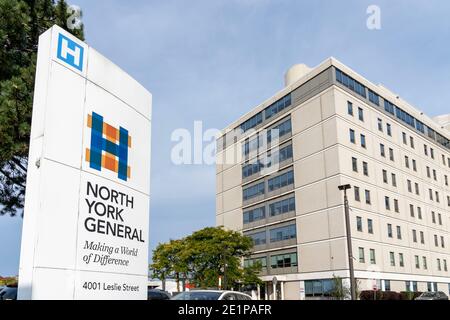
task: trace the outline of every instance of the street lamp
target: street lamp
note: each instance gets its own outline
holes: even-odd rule
[[[339,185],[338,188],[340,191],[344,191],[344,201],[345,219],[346,227],[347,245],[348,253],[349,267],[350,275],[351,297],[352,300],[356,300],[356,283],[354,274],[353,257],[352,249],[351,234],[350,224],[349,209],[347,194],[347,190],[351,188],[351,184]]]

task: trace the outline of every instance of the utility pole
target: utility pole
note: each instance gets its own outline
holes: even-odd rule
[[[338,188],[340,191],[344,191],[344,206],[345,214],[346,232],[347,242],[348,256],[350,276],[351,296],[352,301],[357,299],[356,294],[356,282],[354,274],[353,257],[352,249],[351,232],[350,225],[349,208],[347,194],[347,190],[351,188],[351,184],[339,185]]]

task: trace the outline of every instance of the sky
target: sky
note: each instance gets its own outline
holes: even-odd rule
[[[150,251],[160,242],[181,237],[201,228],[215,225],[215,165],[174,165],[171,160],[171,150],[176,143],[170,140],[172,132],[180,127],[193,132],[194,121],[202,121],[204,130],[211,128],[222,129],[283,88],[284,74],[292,64],[304,63],[312,67],[333,56],[374,83],[381,83],[430,116],[450,113],[450,43],[450,2],[439,0],[397,0],[393,1],[327,0],[302,1],[298,0],[212,0],[166,1],[68,0],[82,8],[86,42],[119,66],[147,88],[153,95],[150,236]],[[0,220],[0,276],[18,274],[22,218],[2,216]],[[381,30],[370,30],[365,23],[370,16],[365,12],[370,4],[380,7]]]

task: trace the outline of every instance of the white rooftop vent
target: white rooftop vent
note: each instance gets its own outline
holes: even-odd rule
[[[307,74],[312,70],[311,68],[304,64],[296,64],[291,67],[288,70],[285,74],[285,87],[289,86]]]

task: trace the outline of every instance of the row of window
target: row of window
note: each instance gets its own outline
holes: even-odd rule
[[[285,187],[294,183],[294,175],[293,170],[292,170],[283,174],[268,180],[268,191],[271,192],[281,188]]]
[[[244,132],[245,132],[255,127],[263,122],[263,120],[268,119],[272,117],[284,109],[291,105],[291,94],[289,94],[280,99],[269,106],[265,110],[258,113],[242,123],[239,127]],[[264,114],[264,119],[263,118],[263,112]]]
[[[248,131],[248,130],[253,128],[263,122],[263,114],[264,113],[260,112],[259,113],[247,120],[240,125],[241,130],[244,132]]]
[[[269,106],[264,110],[265,115],[265,119],[268,119],[280,112],[291,105],[291,94],[289,94],[275,102]]]
[[[271,203],[268,207],[269,211],[269,216],[272,217],[282,214],[295,211],[295,197],[292,197],[282,200]],[[246,224],[260,220],[265,219],[266,217],[266,206],[260,206],[262,207],[254,208],[243,212],[243,223]]]
[[[269,235],[269,240],[271,244],[276,242],[288,240],[296,238],[296,223],[290,225],[264,230],[259,232],[250,234],[245,234],[252,239],[255,246],[259,245],[263,245],[267,243],[267,235]]]
[[[355,130],[351,129],[349,129],[349,133],[350,141],[351,143],[356,144],[356,139]],[[365,148],[367,147],[366,142],[366,138],[364,134],[360,134],[360,141],[361,147]]]
[[[366,90],[365,86],[360,83],[338,69],[336,67],[336,80],[343,85],[356,93],[361,96],[365,98],[366,98]]]
[[[297,253],[288,253],[284,254],[278,254],[270,256],[270,267],[273,269],[293,267],[297,267],[298,265],[297,257]],[[244,267],[250,267],[256,264],[260,264],[263,268],[267,268],[267,257],[260,257],[258,258],[244,259]]]
[[[384,98],[384,110],[411,127],[432,139],[448,149],[450,149],[450,140],[436,132],[414,117]],[[366,87],[340,70],[336,68],[336,78],[337,82],[343,85],[359,95],[365,98],[367,97],[366,91]],[[380,107],[380,96],[369,89],[369,101]]]
[[[265,160],[257,159],[255,163],[251,163],[245,164],[242,168],[242,179],[246,178],[258,173],[265,168],[269,168],[274,165],[275,165],[292,158],[293,154],[292,149],[292,144],[284,147],[279,150],[273,152],[273,154],[268,154]]]
[[[291,120],[290,118],[276,126],[260,133],[256,135],[250,139],[246,139],[242,146],[242,152],[245,157],[251,152],[258,150],[260,148],[267,148],[267,144],[264,142],[270,143],[274,137],[280,138],[292,131]]]
[[[392,128],[391,124],[386,122],[386,132],[388,136],[392,137]],[[383,122],[381,118],[378,118],[377,121],[378,130],[381,132],[385,132],[383,130]]]
[[[358,232],[363,232],[363,224],[362,217],[358,216],[356,218],[356,227]],[[373,226],[373,219],[367,219],[367,227],[369,235],[374,233]],[[387,226],[387,234],[390,239],[394,237],[392,224],[388,223]],[[401,227],[397,225],[396,228],[396,235],[397,239],[401,240],[402,236]],[[417,230],[412,229],[412,239],[414,243],[418,242],[417,234]],[[425,244],[425,236],[423,231],[419,231],[420,239],[421,244]],[[438,235],[434,235],[434,241],[435,247],[439,247],[439,239]],[[440,247],[445,248],[444,236],[440,236]]]

